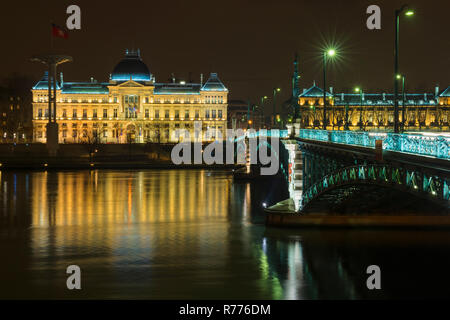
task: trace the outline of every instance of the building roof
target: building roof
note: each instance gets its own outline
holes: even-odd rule
[[[334,105],[361,105],[361,97],[363,101],[363,105],[394,105],[394,95],[390,93],[363,93],[362,95],[358,93],[347,94],[345,93],[335,93],[334,96]],[[416,105],[431,105],[437,103],[434,93],[422,93],[418,94],[412,93],[405,93],[405,104]],[[400,92],[398,99],[400,106],[403,102],[403,98]]]
[[[132,80],[140,82],[145,81],[151,81],[151,75],[149,70],[147,66],[141,59],[140,55],[140,51],[129,51],[127,50],[124,58],[115,66],[111,75],[111,80],[118,81],[125,81]]]
[[[442,97],[450,97],[450,86],[442,92],[439,96]]]
[[[110,78],[111,81],[107,83],[100,83],[92,80],[84,82],[63,82],[62,73],[59,83],[57,80],[57,90],[61,90],[62,94],[109,94],[109,86],[117,85],[131,80],[139,83],[145,86],[154,86],[154,94],[173,94],[186,95],[195,94],[199,95],[201,91],[217,91],[228,92],[228,90],[220,80],[216,73],[212,73],[205,84],[179,82],[181,83],[156,83],[147,66],[141,59],[139,50],[135,51],[127,51],[124,58],[115,66]],[[37,82],[33,89],[42,90],[48,90],[48,72],[45,72],[43,78]]]
[[[340,93],[331,94],[327,92],[327,96],[332,96],[334,101],[334,105],[361,105],[361,98],[364,105],[394,105],[394,98],[392,93]],[[405,104],[416,105],[430,105],[437,104],[437,97],[432,93],[405,93]],[[323,97],[323,90],[314,84],[313,86],[308,89],[304,89],[304,92],[298,96],[300,97],[310,97],[319,98]],[[441,97],[450,94],[450,86],[440,95]],[[400,105],[403,103],[402,94],[399,92],[398,99]]]
[[[204,91],[228,91],[228,90],[220,80],[217,75],[217,73],[211,73],[209,78],[206,82],[202,87],[201,90]]]
[[[323,97],[323,89],[320,88],[315,85],[315,83],[314,82],[313,86],[308,89],[306,89],[298,96],[303,97]],[[327,97],[332,96],[329,92],[326,92],[327,96]]]
[[[44,75],[36,84],[33,88],[35,90],[48,90],[48,71],[45,71]],[[56,83],[57,90],[61,89],[59,84],[57,80]]]
[[[156,83],[155,86],[154,90],[154,94],[200,94],[200,84],[194,83],[188,83],[184,84],[178,83]]]
[[[62,88],[61,93],[66,94],[108,94],[109,92],[108,85],[111,85],[108,83],[86,82],[64,82]]]

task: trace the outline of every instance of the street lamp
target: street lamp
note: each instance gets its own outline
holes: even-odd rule
[[[274,88],[273,91],[273,125],[275,128],[276,122],[275,118],[276,110],[276,97],[277,93],[281,91],[281,89],[279,88]]]
[[[263,96],[262,98],[261,96],[261,108],[262,108],[261,110],[263,123],[265,124],[266,123],[265,121],[264,102],[268,97],[267,96]]]
[[[323,130],[326,130],[326,67],[327,57],[333,57],[336,53],[335,49],[330,49],[328,50],[323,52]]]
[[[363,102],[363,90],[361,88],[357,87],[354,90],[355,92],[360,94],[360,121],[359,119],[360,130],[363,130],[363,124],[362,120],[363,108],[362,106]]]
[[[399,31],[400,15],[404,12],[405,16],[410,16],[414,15],[414,11],[410,9],[409,10],[407,5],[403,5],[400,9],[395,10],[395,19],[394,23],[395,27],[395,36],[394,59],[394,75],[398,76],[399,44]],[[399,132],[399,123],[398,97],[397,99],[398,91],[398,79],[394,79],[394,132],[397,133]]]
[[[397,74],[396,78],[398,79],[396,80],[402,80],[402,117],[401,128],[400,128],[402,132],[404,131],[405,123],[405,103],[406,99],[405,94],[405,76],[403,75]]]

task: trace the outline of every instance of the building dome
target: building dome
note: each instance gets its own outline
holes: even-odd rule
[[[130,80],[139,81],[151,81],[151,75],[149,70],[147,66],[141,59],[139,50],[136,52],[127,50],[124,58],[115,66],[111,75],[111,80],[118,81],[126,81]]]

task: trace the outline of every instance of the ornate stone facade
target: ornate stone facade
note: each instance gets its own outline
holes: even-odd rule
[[[227,124],[227,110],[228,90],[214,72],[205,83],[186,83],[182,81],[169,83],[157,83],[140,56],[140,52],[126,52],[125,56],[115,67],[108,82],[98,82],[92,79],[88,82],[64,82],[62,75],[57,87],[57,120],[59,127],[59,143],[116,143],[177,142],[185,138],[174,134],[177,129],[187,129],[193,139],[198,139],[194,134],[194,121],[201,121],[203,130],[209,129],[224,136]],[[46,124],[48,120],[48,76],[47,74],[32,88],[33,100],[33,142],[46,142]]]

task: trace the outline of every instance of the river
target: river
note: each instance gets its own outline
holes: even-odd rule
[[[285,185],[278,179],[255,183],[233,183],[231,172],[200,170],[93,170],[84,171],[0,171],[0,298],[7,299],[311,299],[372,299],[449,297],[450,271],[450,232],[443,230],[274,229],[265,227],[262,203],[273,204],[288,197]],[[78,265],[81,270],[81,290],[68,290],[66,285],[68,265]],[[381,290],[368,290],[366,284],[368,265],[378,265],[381,270]]]

